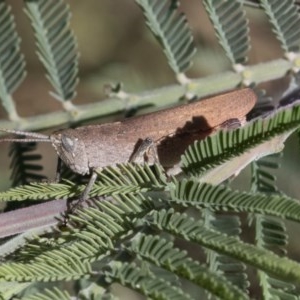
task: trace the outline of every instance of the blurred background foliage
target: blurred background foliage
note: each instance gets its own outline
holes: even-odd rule
[[[159,45],[145,24],[143,14],[134,1],[128,0],[115,2],[107,0],[89,0],[88,3],[77,0],[65,1],[70,5],[72,13],[71,25],[78,40],[80,56],[80,84],[78,88],[78,95],[75,102],[79,103],[97,101],[105,97],[103,85],[108,82],[124,82],[125,90],[135,92],[154,88],[175,82],[174,76]],[[19,34],[22,38],[21,46],[26,59],[28,74],[25,81],[15,95],[18,107],[23,116],[47,112],[61,108],[58,103],[52,108],[53,102],[48,100],[49,107],[40,107],[39,102],[40,97],[50,97],[48,92],[51,88],[44,76],[44,70],[36,55],[33,34],[29,21],[23,10],[23,3],[11,0],[7,1],[12,7]],[[182,1],[181,8],[187,16],[194,35],[197,51],[194,61],[194,65],[188,73],[189,77],[199,77],[211,74],[216,74],[230,68],[230,64],[218,43],[211,24],[201,2],[196,0]],[[258,9],[247,8],[248,19],[250,20],[252,51],[251,49],[249,64],[253,64],[274,59],[282,56],[282,52],[264,13]],[[276,83],[269,83],[271,92],[275,94],[281,87]],[[6,116],[1,108],[1,118]]]

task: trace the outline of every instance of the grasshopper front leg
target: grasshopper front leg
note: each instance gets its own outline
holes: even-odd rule
[[[128,162],[132,162],[140,164],[148,163],[152,164],[160,162],[159,161],[157,150],[155,144],[152,139],[148,138],[147,138],[142,141],[138,147],[133,153]],[[72,213],[85,202],[88,198],[88,196],[96,180],[100,169],[93,169],[92,172],[90,179],[78,201],[71,206],[68,212],[68,213]]]

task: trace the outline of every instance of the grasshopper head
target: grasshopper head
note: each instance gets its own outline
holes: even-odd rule
[[[51,142],[60,158],[63,160],[66,165],[76,173],[84,175],[89,173],[88,159],[86,154],[84,142],[80,138],[76,130],[72,129],[67,129],[58,131],[50,135]]]

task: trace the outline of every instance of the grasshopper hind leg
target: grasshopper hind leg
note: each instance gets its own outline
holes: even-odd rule
[[[135,151],[133,153],[130,159],[129,158],[129,162],[133,162],[135,163],[142,164],[146,163],[153,164],[159,163],[159,159],[156,146],[154,142],[151,138],[145,138],[139,145]]]

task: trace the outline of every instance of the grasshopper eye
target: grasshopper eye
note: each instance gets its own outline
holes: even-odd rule
[[[70,153],[73,153],[76,149],[78,139],[76,138],[71,138],[65,135],[62,135],[61,139],[62,145],[65,150]]]

